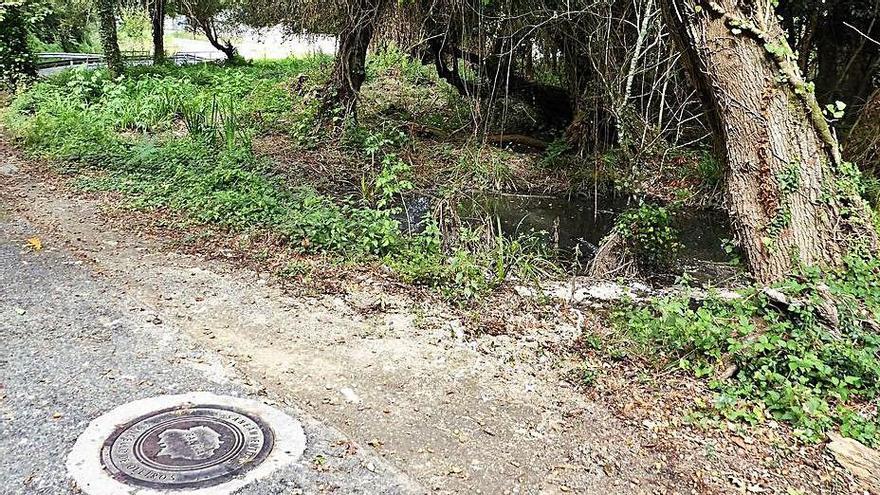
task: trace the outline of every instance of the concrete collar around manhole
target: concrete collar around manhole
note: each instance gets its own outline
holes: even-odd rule
[[[207,495],[226,495],[267,476],[281,467],[295,463],[305,450],[305,436],[300,423],[281,411],[256,401],[202,392],[182,395],[162,396],[135,401],[121,406],[92,421],[78,439],[67,461],[68,472],[83,492],[89,495],[156,495],[172,493]]]

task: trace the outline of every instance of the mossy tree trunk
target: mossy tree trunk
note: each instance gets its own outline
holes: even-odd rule
[[[118,42],[115,8],[115,0],[98,0],[97,6],[100,25],[100,32],[102,45],[108,69],[113,77],[115,78],[123,74],[124,70],[124,66]]]
[[[768,284],[779,280],[794,271],[799,264],[827,267],[839,266],[847,251],[859,249],[876,254],[878,242],[868,207],[858,194],[858,175],[854,167],[841,159],[838,143],[827,123],[810,85],[805,83],[773,9],[771,0],[662,0],[664,15],[681,48],[695,86],[700,90],[725,162],[726,201],[737,237],[757,281]]]
[[[338,37],[338,47],[333,72],[329,83],[328,104],[338,105],[342,108],[344,115],[355,115],[360,90],[366,78],[366,55],[376,29],[376,25],[384,9],[386,0],[354,0],[348,3],[344,16],[344,23]]]

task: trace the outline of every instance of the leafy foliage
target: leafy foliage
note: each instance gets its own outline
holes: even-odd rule
[[[133,207],[178,210],[199,222],[217,224],[237,232],[263,228],[281,235],[299,252],[324,253],[354,261],[379,261],[396,270],[406,280],[439,288],[448,298],[465,301],[481,296],[514,273],[527,274],[540,255],[531,253],[527,244],[499,238],[488,248],[476,234],[463,235],[457,247],[446,242],[435,224],[419,235],[404,235],[396,218],[400,196],[412,188],[409,164],[396,153],[404,139],[399,132],[373,133],[356,126],[345,138],[348,147],[375,164],[375,173],[364,176],[364,199],[327,197],[307,187],[291,188],[252,152],[251,141],[256,134],[282,131],[299,133],[287,124],[303,117],[302,97],[286,89],[304,73],[319,80],[326,71],[323,57],[237,67],[200,66],[183,68],[168,66],[132,68],[127,77],[112,80],[106,71],[69,71],[31,87],[15,99],[6,118],[10,128],[29,149],[64,164],[83,187],[122,192]]]
[[[20,82],[36,76],[34,57],[28,44],[29,35],[48,13],[47,6],[39,1],[15,0],[0,0],[0,85],[14,87]]]
[[[631,306],[618,310],[614,316],[615,327],[626,339],[625,349],[632,355],[651,355],[707,380],[715,396],[704,406],[729,420],[760,423],[771,419],[791,424],[799,436],[808,441],[822,440],[825,431],[834,428],[869,445],[880,445],[878,407],[880,388],[880,336],[871,324],[880,314],[880,263],[850,256],[844,269],[823,275],[816,271],[807,271],[777,287],[792,303],[785,307],[757,287],[744,291],[735,298],[722,298],[717,292],[695,305],[688,297],[677,296],[658,299],[646,307]],[[832,301],[839,322],[833,326],[827,321],[828,301]],[[736,370],[729,379],[719,378],[726,369]]]
[[[672,225],[672,217],[668,208],[646,203],[636,208],[623,212],[617,220],[614,230],[627,244],[643,268],[650,269],[668,266],[682,246],[677,240],[679,235]]]

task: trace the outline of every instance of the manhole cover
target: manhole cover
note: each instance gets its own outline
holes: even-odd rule
[[[261,463],[272,449],[274,436],[270,428],[254,415],[229,407],[213,405],[200,405],[189,407],[168,409],[143,416],[122,427],[104,443],[101,456],[103,464],[114,477],[127,483],[154,488],[177,488],[210,486],[218,484],[249,470]]]
[[[300,422],[279,410],[257,401],[202,392],[188,394],[153,397],[124,404],[93,420],[77,440],[67,460],[66,466],[77,487],[89,495],[163,495],[174,492],[204,495],[229,495],[250,484],[266,478],[276,471],[297,462],[305,449],[306,439]]]

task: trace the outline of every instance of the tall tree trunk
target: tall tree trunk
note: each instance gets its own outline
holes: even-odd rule
[[[803,80],[792,52],[771,6],[773,0],[662,0],[664,16],[678,40],[691,75],[705,102],[726,163],[725,176],[726,199],[736,235],[745,253],[752,272],[759,282],[772,283],[791,273],[798,264],[826,267],[839,266],[847,251],[863,249],[876,254],[878,242],[868,207],[858,194],[856,170],[841,159],[838,143],[826,121],[811,89]]]
[[[340,105],[346,115],[355,115],[359,92],[366,78],[366,55],[378,21],[384,9],[385,0],[354,0],[348,3],[344,25],[339,34],[338,49],[329,88],[335,104]]]
[[[111,75],[115,78],[121,75],[124,71],[124,66],[118,42],[114,0],[98,0],[98,13],[100,24],[100,28],[101,40],[106,62]]]
[[[155,65],[159,65],[165,61],[164,32],[164,25],[166,9],[166,0],[152,0],[150,7],[150,13],[152,30],[153,48],[153,61]]]

